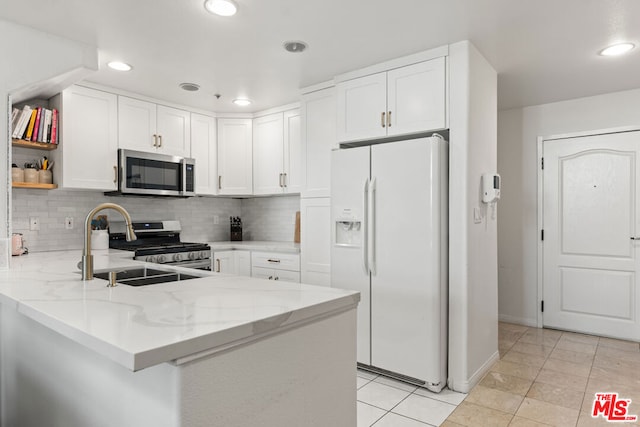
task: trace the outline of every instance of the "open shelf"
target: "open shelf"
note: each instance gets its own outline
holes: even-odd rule
[[[49,190],[58,188],[57,184],[32,183],[17,182],[13,182],[12,185],[13,188],[18,188],[39,189],[44,189]]]
[[[40,142],[36,142],[18,139],[12,139],[12,144],[13,146],[45,150],[54,150],[58,148],[58,144],[44,143]]]

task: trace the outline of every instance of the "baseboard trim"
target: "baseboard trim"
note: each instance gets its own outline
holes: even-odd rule
[[[536,319],[527,319],[519,317],[512,316],[501,314],[499,314],[499,321],[509,323],[521,325],[531,327],[537,327],[537,323]]]
[[[471,390],[482,378],[499,359],[499,353],[497,350],[471,377],[467,380],[457,382],[449,378],[448,383],[448,387],[452,390],[463,393],[469,393]]]

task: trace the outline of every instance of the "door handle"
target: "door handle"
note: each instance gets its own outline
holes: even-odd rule
[[[381,114],[381,126],[384,128],[386,126],[385,121],[385,114],[387,113],[383,112]]]
[[[368,261],[368,206],[369,202],[368,198],[369,190],[369,179],[367,178],[364,183],[363,192],[363,222],[361,230],[363,238],[362,252],[363,260],[363,266],[365,274],[369,275],[370,271]]]
[[[376,186],[376,178],[374,177],[371,181],[369,187],[369,206],[368,211],[369,215],[368,224],[368,240],[367,244],[368,254],[368,264],[370,272],[374,275],[376,274],[376,252],[375,248],[376,242]]]

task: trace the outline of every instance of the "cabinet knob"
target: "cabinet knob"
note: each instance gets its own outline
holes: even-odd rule
[[[381,115],[381,127],[386,127],[385,118],[386,113],[384,112],[382,112]]]

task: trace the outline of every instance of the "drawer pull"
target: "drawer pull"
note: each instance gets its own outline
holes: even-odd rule
[[[268,259],[267,261],[271,263],[279,263],[282,262],[278,259]]]

